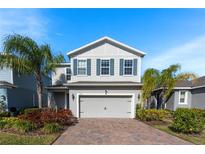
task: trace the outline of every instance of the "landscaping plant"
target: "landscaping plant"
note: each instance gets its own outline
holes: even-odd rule
[[[55,133],[59,132],[61,130],[61,126],[57,123],[46,123],[43,128],[44,133],[48,134]]]
[[[138,109],[136,112],[136,118],[143,121],[161,121],[163,120],[171,117],[171,113],[169,111],[160,109],[161,110],[153,109]]]
[[[204,120],[203,114],[199,110],[193,109],[183,108],[179,108],[174,112],[173,116],[174,118],[172,124],[170,125],[170,129],[177,132],[188,133],[200,133],[204,128],[205,121]]]

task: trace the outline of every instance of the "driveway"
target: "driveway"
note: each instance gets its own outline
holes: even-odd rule
[[[119,144],[130,145],[155,144],[153,145],[160,144],[170,144],[174,145],[191,144],[191,143],[170,135],[166,133],[156,129],[148,125],[136,120],[132,119],[80,119],[78,124],[74,126],[69,127],[56,141],[54,144],[66,145],[64,144],[78,145],[99,144],[108,145]]]

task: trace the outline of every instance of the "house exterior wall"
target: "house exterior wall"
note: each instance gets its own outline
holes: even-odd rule
[[[187,91],[188,93],[187,104],[179,104],[179,90],[177,90],[175,91],[174,102],[174,110],[176,110],[178,108],[191,108],[192,98],[192,96],[191,91]]]
[[[74,76],[72,72],[71,81],[69,82],[86,81],[127,81],[140,82],[141,80],[141,57],[117,47],[108,43],[104,43],[104,44],[91,49],[73,57],[72,56],[70,60],[71,62],[71,69],[73,69],[73,59],[91,59],[91,74],[90,76],[84,75],[76,75]],[[96,67],[97,64],[96,63],[97,59],[114,59],[114,75],[102,75],[98,76],[96,72],[97,72]],[[133,75],[125,76],[127,75],[120,75],[120,59],[137,59],[137,76]]]
[[[175,102],[174,104],[175,100],[175,92],[173,92],[169,98],[166,103],[166,109],[170,110],[174,110],[174,106]]]
[[[0,81],[5,81],[13,84],[13,73],[12,69],[11,69],[4,67],[2,68],[0,68]]]
[[[66,76],[65,75],[66,71],[66,67],[64,66],[58,66],[57,68],[56,66],[55,72],[52,73],[52,85],[56,85],[66,83]]]
[[[5,88],[0,88],[0,101],[3,101],[8,107],[8,100],[7,89]]]
[[[205,109],[205,88],[199,88],[197,89],[193,89],[192,92],[192,102],[191,107],[194,108],[198,108]]]
[[[133,94],[134,96],[134,104],[140,103],[139,99],[138,101],[138,95],[140,95],[140,88],[138,87],[99,87],[95,86],[97,87],[75,87],[69,89],[69,105],[71,110],[76,117],[78,115],[77,111],[77,107],[79,104],[79,95],[84,94],[105,94],[105,90],[107,90],[108,95],[110,94],[114,95],[115,94]]]
[[[8,108],[13,107],[15,107],[19,109],[22,108],[24,108],[36,106],[38,105],[37,102],[37,96],[35,92],[35,91],[30,90],[28,89],[20,88],[17,88],[13,89],[7,89],[8,93]]]

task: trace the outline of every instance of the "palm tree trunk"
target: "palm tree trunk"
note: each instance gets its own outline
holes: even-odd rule
[[[40,74],[38,75],[36,75],[37,89],[38,102],[39,108],[42,108],[42,99],[43,87],[42,78]]]

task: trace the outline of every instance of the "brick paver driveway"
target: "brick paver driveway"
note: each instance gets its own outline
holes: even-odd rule
[[[124,145],[133,144],[188,144],[192,144],[190,143],[185,141],[156,129],[139,121],[131,119],[80,119],[78,124],[74,126],[69,127],[56,141],[54,144],[90,144],[126,144]]]

